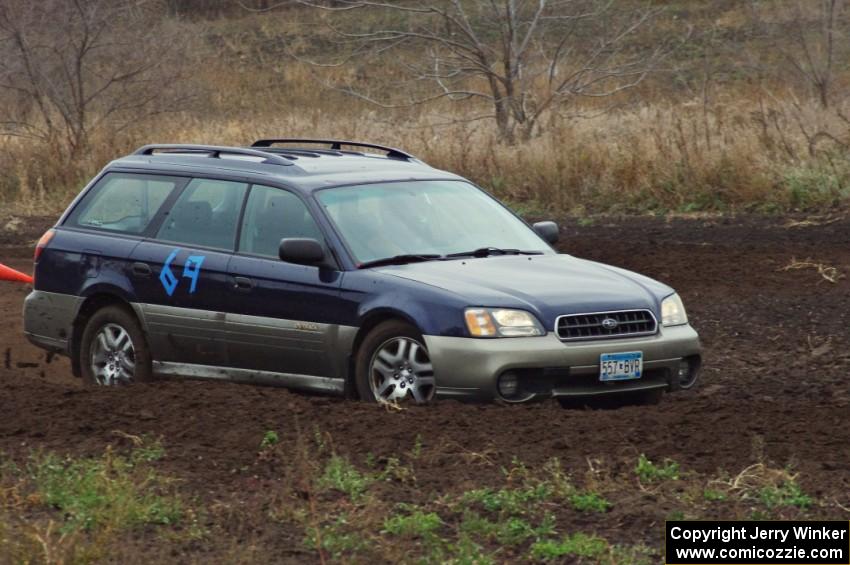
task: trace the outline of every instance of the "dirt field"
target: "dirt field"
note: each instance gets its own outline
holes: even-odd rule
[[[590,516],[556,508],[559,529],[590,531],[619,544],[642,544],[659,552],[664,519],[681,510],[685,486],[666,491],[640,488],[631,472],[640,453],[654,460],[674,459],[684,472],[700,478],[732,476],[754,463],[794,471],[803,490],[819,501],[810,515],[850,519],[850,330],[850,259],[850,219],[770,218],[672,220],[643,218],[597,222],[581,227],[567,220],[561,250],[631,269],[667,282],[679,291],[705,347],[703,380],[695,391],[669,396],[659,406],[596,410],[563,410],[554,402],[525,406],[467,405],[451,402],[396,412],[351,401],[291,393],[287,390],[207,382],[165,382],[116,390],[85,389],[70,374],[67,359],[50,359],[22,339],[20,310],[27,287],[0,282],[0,451],[20,460],[39,448],[77,455],[98,455],[107,444],[126,447],[122,434],[160,436],[168,452],[158,468],[182,481],[179,490],[202,506],[209,535],[205,540],[171,544],[169,557],[185,560],[251,560],[266,556],[278,561],[314,561],[321,557],[302,543],[303,532],[266,518],[278,484],[286,480],[290,452],[302,436],[321,435],[333,450],[359,465],[404,454],[420,441],[422,455],[416,461],[416,483],[396,499],[426,503],[448,491],[496,483],[515,458],[534,470],[556,456],[571,476],[604,475],[612,507],[604,514]],[[0,234],[0,262],[28,271],[31,245],[46,223],[33,219],[13,234]],[[728,519],[751,515],[746,500],[725,505],[691,504],[684,512],[687,517]],[[158,548],[157,535],[143,532],[128,539],[120,551],[142,560],[138,547]],[[279,431],[281,448],[271,460],[258,456],[258,445],[266,429]],[[512,560],[510,550],[499,559]]]

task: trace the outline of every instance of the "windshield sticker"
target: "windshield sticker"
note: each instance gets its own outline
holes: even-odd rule
[[[171,265],[181,250],[178,248],[172,251],[165,261],[161,272],[159,278],[168,296],[172,296],[179,284],[179,281],[171,269]],[[182,277],[190,279],[189,294],[193,294],[196,290],[201,268],[206,256],[198,255],[190,255],[186,260],[183,271]]]

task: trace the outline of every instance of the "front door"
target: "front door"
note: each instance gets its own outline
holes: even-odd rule
[[[283,189],[254,185],[249,195],[240,234],[238,252],[231,261],[229,271],[232,278],[232,305],[227,314],[226,328],[229,359],[234,367],[300,375],[337,376],[337,367],[330,354],[338,331],[337,313],[341,311],[339,301],[340,272],[311,266],[296,265],[279,261],[278,252],[281,239],[291,237],[313,238],[323,242],[322,233],[304,203],[297,195]]]

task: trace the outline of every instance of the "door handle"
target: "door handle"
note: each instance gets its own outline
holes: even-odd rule
[[[134,275],[140,277],[149,277],[152,273],[152,269],[147,263],[137,262],[133,263],[131,268]]]
[[[239,292],[250,292],[255,286],[254,282],[250,279],[245,277],[238,277],[234,277],[234,284],[233,289]]]

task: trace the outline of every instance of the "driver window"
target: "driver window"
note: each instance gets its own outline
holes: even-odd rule
[[[254,185],[249,195],[240,237],[239,251],[247,253],[277,258],[281,239],[288,238],[311,238],[323,242],[323,237],[319,228],[303,201],[296,195],[283,189]]]

